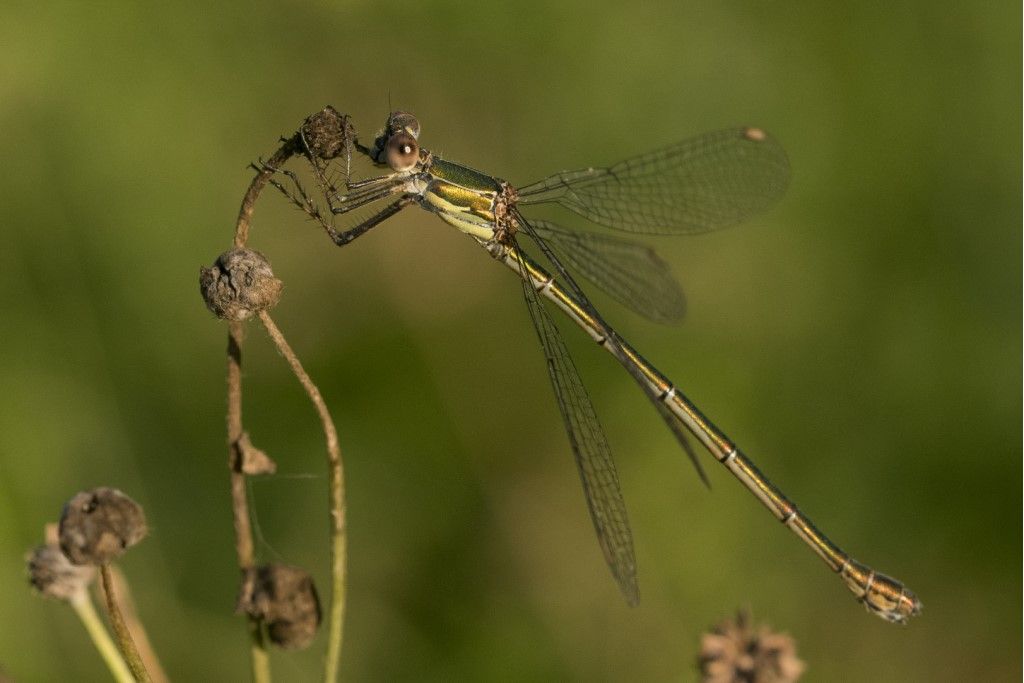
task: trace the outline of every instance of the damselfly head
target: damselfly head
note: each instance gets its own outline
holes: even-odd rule
[[[399,111],[395,111],[389,114],[385,132],[388,135],[393,135],[400,132],[405,132],[417,140],[420,133],[420,125],[417,118],[411,112]]]
[[[379,164],[386,164],[396,171],[407,170],[412,168],[418,155],[418,146],[417,141],[420,131],[420,126],[418,120],[413,114],[403,111],[394,111],[389,114],[385,128],[376,137],[371,155],[375,162]],[[412,162],[407,164],[405,153],[411,153]],[[392,143],[397,138],[400,142]]]

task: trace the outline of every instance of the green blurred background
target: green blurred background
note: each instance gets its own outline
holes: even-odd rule
[[[269,254],[287,290],[274,316],[320,386],[338,422],[348,478],[350,537],[349,609],[343,668],[347,680],[693,680],[700,632],[742,606],[795,638],[811,681],[1015,681],[1021,678],[1021,31],[1019,3],[597,3],[32,3],[6,2],[0,27],[0,182],[2,316],[0,348],[0,667],[18,681],[103,680],[106,672],[68,608],[35,598],[24,585],[22,556],[75,491],[103,484],[122,488],[146,506],[153,534],[122,562],[164,664],[176,680],[242,680],[249,674],[244,626],[232,613],[237,583],[225,464],[224,326],[206,311],[197,293],[197,270],[230,245],[234,217],[254,160],[326,103],[351,114],[365,138],[382,124],[390,105],[418,113],[426,147],[520,184],[566,168],[611,162],[705,130],[743,123],[765,126],[783,140],[794,168],[792,187],[776,209],[740,228],[699,237],[655,241],[688,290],[689,316],[678,328],[658,328],[595,294],[607,318],[700,404],[819,525],[854,556],[906,581],[926,603],[923,615],[903,629],[866,614],[824,566],[709,459],[713,490],[706,491],[628,377],[577,331],[563,325],[614,447],[636,541],[644,603],[627,609],[602,562],[518,283],[465,238],[424,212],[409,211],[341,251],[279,197],[268,193],[258,207],[251,245]],[[279,475],[252,483],[263,558],[306,565],[326,587],[327,546],[322,436],[313,410],[258,325],[250,325],[245,362],[246,427],[280,465]],[[274,655],[278,680],[315,680],[324,637],[310,652]]]

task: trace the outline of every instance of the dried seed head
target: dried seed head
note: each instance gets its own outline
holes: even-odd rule
[[[308,117],[300,128],[302,138],[310,155],[326,160],[332,159],[345,154],[350,154],[353,141],[355,137],[355,130],[349,116],[340,113],[331,106],[327,106],[319,112]]]
[[[72,565],[56,544],[44,544],[36,547],[26,555],[26,561],[30,584],[44,596],[66,601],[84,592],[95,577],[95,568],[91,566],[78,566]]]
[[[798,680],[806,666],[796,655],[795,643],[790,636],[774,632],[768,627],[763,625],[755,630],[747,611],[740,611],[734,620],[727,619],[702,636],[699,660],[703,683],[791,683]]]
[[[270,640],[284,649],[301,649],[310,645],[314,638],[321,619],[320,605],[314,583],[308,573],[299,567],[276,564],[268,564],[251,569],[244,575],[237,609],[261,620],[266,624]]]
[[[61,550],[74,565],[96,565],[105,564],[119,557],[124,551],[144,538],[147,533],[146,521],[142,508],[132,499],[120,491],[110,488],[98,488],[91,491],[80,492],[65,504],[59,526],[59,539]]]
[[[252,250],[236,248],[221,254],[210,268],[200,268],[200,290],[208,309],[223,320],[243,321],[257,313],[275,306],[279,301],[283,284],[274,275],[269,262],[261,253]]]

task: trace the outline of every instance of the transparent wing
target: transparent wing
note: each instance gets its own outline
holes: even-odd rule
[[[557,328],[541,302],[531,280],[523,278],[523,289],[529,312],[545,355],[549,375],[575,458],[590,513],[604,557],[629,605],[638,605],[639,596],[632,536],[616,470],[609,445],[587,392]],[[526,272],[525,265],[520,261],[521,268]]]
[[[554,202],[601,225],[626,231],[654,234],[700,233],[736,224],[768,207],[783,194],[789,179],[789,164],[785,152],[776,140],[760,129],[739,127],[704,134],[619,163],[607,168],[593,168],[563,172],[519,189],[519,205]]]
[[[606,323],[564,265],[558,259],[547,242],[517,210],[516,217],[522,231],[527,234],[553,266],[561,279],[561,283],[575,299],[584,312],[606,336],[609,350],[616,359],[630,374],[647,397],[655,407],[684,450],[703,483],[710,488],[710,482],[685,432],[663,402],[660,395],[653,389],[638,366],[624,350],[622,340],[612,327]],[[521,274],[529,258],[517,248],[516,253]]]
[[[546,221],[531,220],[530,224],[535,232],[554,247],[560,259],[622,305],[655,322],[672,323],[683,319],[686,307],[685,296],[667,266],[650,247],[604,234],[572,231]]]

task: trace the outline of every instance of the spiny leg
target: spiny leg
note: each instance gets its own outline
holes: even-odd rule
[[[386,206],[378,212],[350,229],[340,232],[332,228],[327,230],[337,246],[344,246],[377,225],[383,222],[414,202],[416,195],[406,194]]]
[[[326,198],[332,214],[341,215],[394,194],[403,193],[407,179],[404,175],[400,177],[395,175],[383,177],[374,184],[361,187],[358,191],[345,195],[339,195],[334,198],[341,201],[336,205],[330,196]]]
[[[334,205],[329,195],[327,200],[331,210],[332,220],[326,218],[318,205],[305,189],[295,173],[287,169],[273,168],[263,164],[261,168],[268,168],[272,171],[286,176],[295,188],[290,189],[272,177],[269,182],[294,204],[319,223],[338,246],[344,246],[407,206],[415,200],[415,195],[405,194],[376,213],[348,230],[338,231],[333,222],[333,215],[343,214],[402,191],[406,178],[395,178],[394,175],[378,177],[373,183],[362,183],[359,191],[343,198],[344,202],[340,206]],[[260,170],[254,163],[253,167]]]
[[[288,200],[313,219],[317,221],[325,230],[329,234],[336,232],[335,226],[324,215],[316,201],[308,194],[294,172],[283,169],[269,169],[276,173],[280,173],[289,179],[294,188],[290,189],[272,176],[268,179],[269,183],[284,195]],[[271,168],[261,162],[261,166],[250,164],[256,170],[267,169]]]
[[[404,173],[392,173],[350,182],[351,168],[347,166],[344,175],[344,195],[325,172],[325,168],[316,156],[310,153],[307,146],[306,158],[312,168],[314,176],[332,214],[343,214],[399,191],[408,178]],[[349,154],[347,158],[348,165],[351,158]]]

